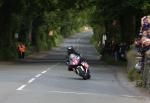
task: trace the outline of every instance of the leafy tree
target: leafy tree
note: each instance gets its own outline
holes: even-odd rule
[[[126,41],[124,42],[132,41],[139,29],[140,25],[140,19],[141,17],[150,13],[150,1],[148,0],[109,0],[63,0],[65,1],[59,0],[22,0],[24,1],[16,0],[0,0],[0,15],[1,13],[0,20],[0,47],[1,49],[0,54],[0,58],[10,58],[15,57],[16,53],[16,43],[18,39],[15,38],[15,34],[19,33],[19,40],[24,42],[29,46],[27,47],[34,46],[38,50],[48,49],[57,44],[55,40],[63,36],[64,37],[71,35],[74,31],[78,31],[81,27],[88,24],[92,26],[95,34],[94,36],[97,42],[98,43],[101,38],[103,34],[107,34],[109,40],[112,40],[114,38],[118,41]],[[55,35],[51,37],[48,36],[48,32],[53,31]]]

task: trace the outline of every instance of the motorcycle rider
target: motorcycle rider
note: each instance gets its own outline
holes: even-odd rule
[[[74,46],[69,46],[67,49],[67,61],[68,67],[68,71],[73,71],[74,65],[70,65],[69,62],[69,56],[72,54],[76,55],[80,57],[80,60],[78,65],[80,65],[83,60],[84,62],[84,58],[82,57],[81,56],[79,53],[77,53],[73,47]]]

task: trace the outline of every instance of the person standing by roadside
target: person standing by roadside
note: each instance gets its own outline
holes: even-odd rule
[[[20,59],[24,59],[25,55],[26,49],[25,45],[23,43],[19,43],[18,46],[19,57]]]

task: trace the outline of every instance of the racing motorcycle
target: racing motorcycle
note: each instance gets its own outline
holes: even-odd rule
[[[69,57],[69,62],[68,60],[67,65],[71,67],[76,74],[80,76],[85,80],[92,78],[91,77],[88,63],[84,60],[81,60],[81,56],[73,54],[70,54]]]

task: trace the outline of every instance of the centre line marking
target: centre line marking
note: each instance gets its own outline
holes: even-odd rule
[[[37,74],[35,77],[37,78],[41,76],[43,74]]]
[[[60,64],[58,63],[52,66],[46,70],[44,70],[43,72],[40,73],[39,74],[35,75],[35,77],[30,79],[30,80],[25,84],[21,86],[18,88],[16,90],[20,91],[23,90],[29,83],[32,83],[34,80],[36,80],[36,78],[37,78],[43,75],[41,75],[49,71],[48,70],[49,70]],[[41,74],[41,73],[43,73]],[[28,83],[28,84],[27,83]]]
[[[24,87],[26,87],[26,85],[22,85],[22,86],[15,90],[19,90],[17,91],[23,90]]]
[[[43,74],[47,72],[46,70],[40,73],[44,73]]]
[[[29,80],[28,83],[32,83],[36,78],[33,78]]]

